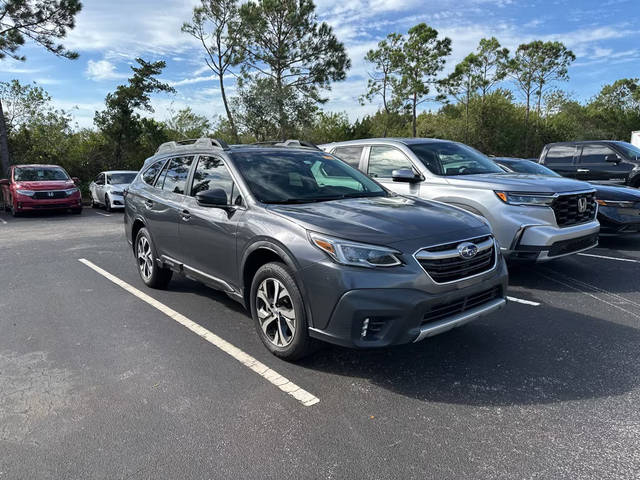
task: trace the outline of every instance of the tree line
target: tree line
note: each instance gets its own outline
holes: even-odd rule
[[[378,105],[377,112],[351,122],[346,113],[322,110],[332,83],[344,80],[351,64],[344,47],[328,24],[319,20],[312,0],[256,0],[244,3],[237,0],[202,0],[181,28],[185,35],[192,35],[202,48],[203,62],[217,79],[225,112],[214,119],[197,114],[189,107],[174,112],[163,122],[149,117],[153,110],[151,95],[175,93],[174,87],[160,79],[166,62],[137,58],[128,80],[106,96],[103,110],[95,113],[93,128],[74,129],[70,112],[55,109],[48,93],[41,86],[14,81],[0,82],[0,156],[3,174],[10,163],[56,163],[87,182],[100,170],[115,168],[137,169],[161,142],[210,135],[233,143],[298,137],[317,143],[380,136],[424,136],[462,141],[488,154],[535,157],[543,145],[552,141],[601,138],[628,140],[631,130],[640,129],[640,80],[624,78],[606,86],[590,100],[580,103],[560,88],[576,55],[559,42],[532,41],[510,52],[495,38],[486,38],[447,75],[443,75],[453,42],[423,22],[402,33],[391,33],[365,55],[370,75],[357,102]],[[74,27],[74,18],[83,6],[76,0],[13,0],[0,4],[0,64],[5,57],[24,60],[18,51],[28,38],[56,55],[73,60],[78,56],[58,42]],[[235,82],[235,94],[229,95],[229,78]],[[439,107],[419,112],[426,102]]]

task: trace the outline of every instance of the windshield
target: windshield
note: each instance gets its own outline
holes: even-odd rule
[[[134,179],[138,172],[133,172],[131,173],[116,173],[108,174],[108,178],[107,182],[112,185],[125,184],[130,184]]]
[[[629,143],[625,142],[616,142],[616,145],[627,155],[632,158],[640,159],[640,148],[637,147]]]
[[[58,167],[16,167],[14,170],[14,181],[60,181],[69,180],[69,177],[63,169]]]
[[[546,167],[540,164],[527,160],[521,160],[509,161],[497,160],[496,163],[511,172],[551,176],[559,177],[560,175]]]
[[[457,143],[440,142],[436,143],[423,143],[407,145],[429,170],[436,175],[453,176],[479,174],[504,173],[502,169],[487,157],[479,152],[469,147]]]
[[[352,167],[330,155],[322,152],[298,151],[286,152],[276,151],[270,152],[251,152],[233,153],[232,157],[237,168],[246,181],[248,187],[256,198],[262,203],[306,203],[339,199],[376,196],[388,196],[387,191],[368,177]]]

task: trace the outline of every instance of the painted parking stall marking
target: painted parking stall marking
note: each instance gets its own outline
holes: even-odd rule
[[[4,220],[5,219],[0,218],[0,223],[4,224],[5,225],[9,223]]]
[[[100,212],[95,212],[96,214],[108,217],[112,216],[109,214],[104,213]]]
[[[629,259],[598,255],[592,254],[581,253],[577,255],[583,256],[602,259],[619,261],[626,262],[636,263],[640,263],[640,260]]]
[[[210,331],[181,314],[99,267],[90,261],[83,258],[78,260],[96,272],[141,300],[155,308],[206,340],[276,386],[281,390],[296,399],[304,406],[313,406],[321,401],[315,396],[300,387],[256,359]]]
[[[509,296],[507,296],[507,300],[511,302],[523,304],[531,306],[536,306],[536,307],[541,305],[541,303],[533,301],[518,298]]]

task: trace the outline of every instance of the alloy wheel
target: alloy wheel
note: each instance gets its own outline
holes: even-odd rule
[[[153,256],[150,244],[148,240],[145,236],[141,236],[138,241],[136,252],[139,268],[142,276],[145,281],[149,281],[153,273],[154,264],[153,263]]]
[[[296,318],[291,297],[285,286],[278,280],[274,278],[267,278],[259,285],[256,295],[256,309],[259,322],[263,332],[270,342],[279,347],[285,347],[291,343],[295,335],[296,327]]]

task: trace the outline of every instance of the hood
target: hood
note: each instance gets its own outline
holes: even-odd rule
[[[603,200],[622,201],[629,201],[640,202],[640,190],[635,188],[619,186],[608,186],[595,184],[591,184],[592,187],[596,189],[596,198]]]
[[[411,197],[393,196],[349,199],[298,205],[268,205],[269,210],[283,216],[307,229],[332,236],[360,242],[384,245],[390,245],[408,240],[433,236],[438,241],[446,242],[489,233],[490,229],[482,219],[465,211],[435,202],[426,201]]]
[[[518,192],[557,193],[585,190],[592,190],[593,186],[588,183],[571,179],[560,177],[515,173],[498,174],[466,175],[446,177],[448,182],[452,185],[471,188],[499,190]]]
[[[77,186],[75,184],[72,180],[67,180],[61,181],[58,180],[54,181],[20,181],[14,182],[23,190],[32,190],[36,191],[41,190],[58,190],[69,189]]]

